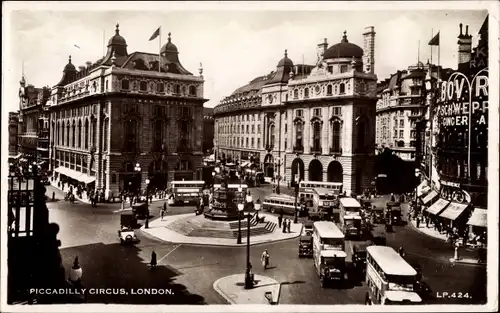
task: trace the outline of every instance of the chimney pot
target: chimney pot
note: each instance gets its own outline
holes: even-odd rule
[[[459,24],[460,30],[460,36],[464,35],[463,34],[463,30],[462,32],[463,26],[463,24],[461,23]]]
[[[81,71],[85,70],[85,66],[80,66],[78,67],[80,71]]]
[[[466,25],[466,31],[465,35],[469,35],[468,34],[469,25]]]
[[[92,62],[88,61],[86,62],[85,63],[87,68],[91,68],[90,67],[92,64]]]

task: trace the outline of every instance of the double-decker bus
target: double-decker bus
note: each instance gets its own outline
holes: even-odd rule
[[[368,288],[365,298],[365,304],[402,305],[418,304],[422,302],[421,298],[414,289],[417,277],[417,271],[402,258],[393,248],[385,246],[370,246],[366,248],[367,253],[366,260],[367,265],[366,276],[366,281]]]
[[[313,191],[313,208],[312,212],[319,215],[324,218],[329,219],[335,216],[334,208],[337,197],[333,190],[325,188],[315,188]]]
[[[288,214],[292,215],[295,214],[295,198],[289,195],[283,194],[272,194],[265,197],[263,203],[263,209],[272,213],[279,213]]]
[[[315,268],[323,288],[329,283],[335,281],[343,282],[346,272],[345,259],[346,259],[344,235],[333,222],[323,221],[318,221],[313,224],[313,259]]]
[[[307,204],[305,205],[311,206],[313,205],[314,189],[319,188],[324,188],[332,191],[337,196],[342,193],[342,189],[343,183],[330,182],[308,181],[301,181],[299,185],[299,199]]]
[[[340,221],[340,226],[346,237],[357,237],[361,236],[361,204],[354,198],[347,197],[345,198],[339,198],[339,207],[340,211],[339,215]]]
[[[182,204],[189,203],[193,204],[199,201],[200,196],[202,196],[205,183],[204,181],[173,181],[169,183],[167,191],[174,200],[170,203],[175,205],[178,204]]]

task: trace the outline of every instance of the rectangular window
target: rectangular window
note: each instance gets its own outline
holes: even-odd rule
[[[246,148],[250,147],[249,146],[249,138],[246,138]]]
[[[346,73],[347,71],[347,65],[341,65],[340,70],[341,73]]]
[[[400,130],[399,133],[399,138],[403,138],[404,136],[404,130]]]
[[[394,129],[394,138],[397,138],[397,134],[398,134],[396,129],[395,131]]]
[[[257,138],[257,148],[260,149],[260,138]]]
[[[254,148],[254,138],[252,138],[251,141],[251,147]]]
[[[320,116],[321,114],[321,109],[320,108],[316,108],[315,110],[314,108],[314,116]]]
[[[285,137],[284,144],[284,149],[287,149],[287,140]]]
[[[285,124],[284,127],[284,133],[287,133],[287,124]]]
[[[400,122],[400,128],[404,128],[404,119],[401,119]]]
[[[298,117],[302,117],[303,115],[303,111],[301,110],[296,110],[296,116]]]
[[[416,131],[415,130],[411,130],[410,134],[410,138],[414,139],[416,136]]]
[[[333,115],[340,116],[341,114],[341,107],[333,107]]]
[[[248,135],[249,131],[249,125],[246,125],[246,132]]]
[[[261,125],[259,125],[261,124],[257,125],[257,131],[259,135],[261,132]]]
[[[251,130],[252,128],[252,134],[256,133],[255,132],[255,125],[252,125]]]

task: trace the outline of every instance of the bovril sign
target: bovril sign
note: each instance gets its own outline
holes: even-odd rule
[[[469,126],[470,122],[474,126],[483,125],[487,125],[488,117],[487,118],[488,106],[488,88],[489,84],[488,71],[486,68],[472,78],[472,81],[463,74],[458,72],[452,74],[452,78],[441,83],[439,99],[440,105],[438,109],[438,113],[441,118],[441,126],[448,127]]]

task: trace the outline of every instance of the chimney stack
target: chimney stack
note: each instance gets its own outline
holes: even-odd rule
[[[87,68],[90,68],[92,64],[92,62],[88,61],[86,62],[85,63]]]
[[[472,36],[468,34],[469,28],[468,30],[468,25],[466,25],[466,31],[464,35],[463,30],[463,24],[461,23],[459,24],[460,28],[460,34],[458,37],[458,64],[467,63],[469,62],[471,58],[472,44]]]
[[[78,67],[79,71],[84,71],[86,67],[84,66],[80,66]]]

